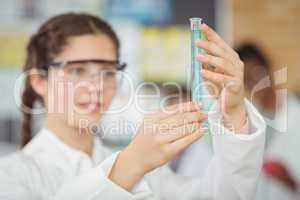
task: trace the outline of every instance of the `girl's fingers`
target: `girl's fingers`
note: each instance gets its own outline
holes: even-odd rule
[[[231,55],[227,53],[224,49],[220,47],[213,42],[208,41],[204,40],[199,40],[196,42],[196,46],[205,50],[209,53],[216,56],[230,60],[231,62],[235,62],[234,61]]]
[[[201,123],[197,122],[193,122],[195,123],[185,124],[183,125],[166,131],[166,130],[161,131],[161,136],[165,142],[170,143],[180,139],[189,135],[194,134],[194,132],[195,132],[199,130],[203,131],[203,129]]]
[[[232,77],[231,77],[227,75],[222,74],[203,69],[202,72],[203,77],[209,81],[210,81],[218,85],[219,86],[224,86],[230,82],[232,81]]]
[[[205,63],[203,63],[202,66],[203,69],[207,69],[207,70],[211,68],[211,66],[209,64]]]
[[[184,125],[187,124],[198,122],[200,122],[206,119],[207,118],[207,114],[203,113],[199,111],[194,112],[180,113],[168,118],[162,119],[160,122],[160,124],[168,124],[173,127],[179,127]]]
[[[199,129],[197,130],[191,134],[188,135],[177,140],[176,140],[169,145],[168,148],[170,148],[175,152],[179,152],[183,150],[196,141],[204,135],[205,131],[203,129]]]
[[[237,70],[233,68],[231,63],[222,58],[214,56],[209,55],[199,54],[196,58],[200,61],[204,63],[206,63],[215,67],[216,67],[216,70],[220,71],[233,76],[237,73]]]
[[[170,117],[176,114],[180,114],[188,112],[192,112],[199,111],[201,107],[201,103],[197,102],[184,102],[186,103],[177,104],[169,106],[167,106],[156,112],[151,114],[146,115],[156,120],[157,121]]]
[[[233,58],[237,59],[238,58],[239,58],[238,54],[219,36],[216,32],[207,25],[205,24],[201,24],[200,29],[201,29],[208,40],[211,41],[215,42],[217,45],[226,50],[229,51]]]

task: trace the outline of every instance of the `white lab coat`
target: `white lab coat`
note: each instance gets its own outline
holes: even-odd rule
[[[102,144],[100,140],[96,139],[92,158],[81,152],[66,145],[47,129],[42,129],[34,139],[20,152],[0,160],[0,199],[23,200],[93,200],[135,200],[139,199],[148,200],[157,199],[180,200],[208,200],[212,199],[219,200],[252,200],[255,193],[257,181],[261,168],[264,143],[265,124],[262,118],[252,105],[246,102],[249,121],[251,126],[249,135],[236,135],[226,129],[218,122],[221,116],[219,111],[209,114],[210,130],[213,134],[214,154],[202,179],[189,179],[175,175],[167,166],[161,167],[145,175],[141,181],[135,185],[132,191],[128,192],[112,182],[107,178],[119,152],[113,153]],[[222,135],[216,133],[221,128],[225,131]]]

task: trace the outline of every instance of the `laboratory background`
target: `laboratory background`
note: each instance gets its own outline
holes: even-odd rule
[[[149,94],[149,98],[139,99],[137,103],[149,110],[157,108],[161,99],[168,95],[173,95],[175,99],[169,100],[169,104],[188,99],[188,78],[190,63],[190,34],[189,17],[201,17],[203,21],[215,29],[225,41],[235,48],[245,63],[245,84],[248,97],[261,112],[267,123],[267,133],[266,150],[261,178],[257,192],[257,199],[300,199],[300,160],[299,156],[300,148],[300,7],[300,0],[141,0],[0,0],[0,157],[8,155],[20,149],[20,135],[21,113],[19,108],[22,83],[22,69],[25,57],[25,48],[31,34],[37,30],[38,26],[52,16],[67,12],[85,12],[99,16],[111,23],[121,40],[121,60],[129,63],[126,71],[133,77],[136,87],[141,83],[148,83],[137,93],[133,93],[125,84],[121,86],[114,100],[113,105],[125,105],[132,95]],[[101,135],[105,144],[117,149],[123,147],[129,143],[136,129],[135,124],[143,118],[143,114],[133,106],[116,114],[109,114],[100,122],[107,131]],[[188,176],[201,176],[200,169],[206,169],[205,164],[200,166],[193,163],[195,157],[202,163],[207,163],[211,153],[210,138],[205,138],[190,147],[178,162],[169,163],[171,168],[177,173]],[[43,124],[43,114],[34,115],[34,129],[36,133]],[[158,97],[152,95],[158,89],[151,84],[158,86],[160,94]],[[166,83],[175,83],[181,87],[180,91],[172,84]]]

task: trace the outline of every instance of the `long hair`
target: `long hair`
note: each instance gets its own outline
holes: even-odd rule
[[[117,55],[119,58],[119,52],[120,44],[117,36],[109,24],[97,17],[87,14],[68,13],[53,17],[46,21],[31,38],[27,46],[27,55],[23,71],[27,72],[33,69],[44,70],[48,71],[48,63],[52,61],[53,58],[61,52],[66,44],[69,37],[74,36],[79,36],[89,34],[104,34],[109,37],[116,47]],[[21,140],[22,146],[26,145],[32,138],[32,113],[27,111],[29,109],[33,109],[35,101],[39,101],[43,104],[42,98],[35,92],[30,83],[28,75],[25,81],[25,87],[22,96],[22,109],[23,117],[21,133]]]

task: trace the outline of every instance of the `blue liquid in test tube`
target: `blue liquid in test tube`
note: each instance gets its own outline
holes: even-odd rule
[[[191,89],[191,100],[195,102],[201,102],[203,105],[203,111],[207,113],[208,109],[204,104],[205,104],[204,93],[205,93],[204,82],[201,73],[202,68],[202,64],[200,61],[196,60],[196,56],[201,53],[204,53],[204,50],[200,48],[196,47],[195,42],[200,39],[204,38],[202,33],[200,29],[200,26],[202,22],[202,18],[190,18],[191,32],[191,81],[190,85]],[[204,123],[204,127],[208,127],[208,123],[206,120]]]

